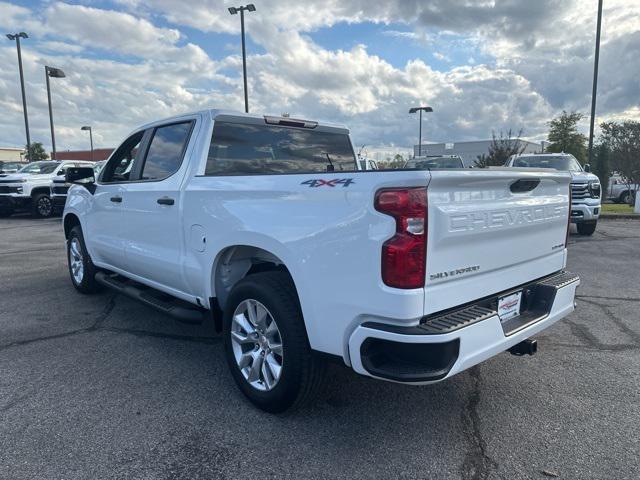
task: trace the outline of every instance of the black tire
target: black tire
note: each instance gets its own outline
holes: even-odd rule
[[[619,203],[624,204],[629,204],[630,193],[629,191],[625,191],[621,193],[619,197]]]
[[[7,218],[9,217],[14,213],[12,209],[0,209],[0,218]]]
[[[102,289],[102,285],[95,280],[95,276],[98,270],[93,263],[86,248],[81,228],[79,225],[72,228],[67,241],[67,254],[69,274],[73,285],[77,291],[83,294],[90,294],[98,292]],[[83,270],[83,274],[80,281],[75,277],[72,267],[72,257],[74,256],[72,249],[74,245],[79,247],[81,255],[81,261]]]
[[[311,351],[295,287],[289,275],[284,272],[275,271],[249,275],[238,283],[232,290],[227,300],[224,312],[223,331],[226,358],[232,375],[237,385],[250,402],[260,409],[270,413],[278,413],[301,407],[314,398],[322,386],[326,370],[326,363]],[[271,390],[262,391],[252,386],[242,373],[234,355],[231,337],[232,318],[237,307],[245,300],[257,300],[269,311],[279,330],[282,346],[282,368],[279,380]]]
[[[585,236],[589,236],[593,234],[595,232],[597,223],[595,222],[585,222],[583,223],[578,223],[577,225],[577,229],[579,234]]]
[[[31,213],[34,218],[47,218],[53,216],[53,203],[49,195],[44,193],[40,193],[35,195],[32,199],[31,206]]]

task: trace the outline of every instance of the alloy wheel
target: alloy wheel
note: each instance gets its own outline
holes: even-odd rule
[[[52,209],[52,205],[51,201],[49,197],[45,197],[43,196],[38,200],[37,209],[39,214],[43,217],[47,217],[51,215]]]
[[[76,284],[81,284],[83,280],[84,272],[84,268],[82,252],[81,246],[79,241],[77,237],[73,237],[70,242],[69,249],[69,257],[70,263],[71,273]]]
[[[270,391],[276,386],[281,376],[283,360],[282,338],[274,317],[264,305],[256,300],[248,299],[240,303],[234,312],[230,332],[233,352],[236,363],[245,380],[254,388],[261,391]]]

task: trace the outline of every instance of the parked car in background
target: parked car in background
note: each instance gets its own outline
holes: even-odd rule
[[[0,217],[7,217],[18,211],[29,211],[35,217],[50,217],[53,213],[53,203],[50,196],[50,186],[51,180],[57,177],[63,178],[68,167],[93,165],[89,162],[73,161],[41,161],[30,163],[15,173],[0,178]]]
[[[638,184],[628,184],[621,175],[617,173],[613,173],[610,178],[608,187],[607,198],[617,203],[628,204],[633,197],[633,193],[638,191],[640,187]]]
[[[54,211],[60,212],[64,207],[66,201],[68,190],[71,184],[67,183],[65,178],[61,176],[57,176],[50,182],[50,195],[53,205]],[[84,163],[93,167],[96,177],[100,172],[106,163],[106,159],[95,163],[87,161],[83,162],[81,166],[85,166]],[[76,162],[80,165],[81,161]]]
[[[508,169],[359,170],[347,127],[313,121],[215,110],[206,110],[150,123],[133,131],[112,155],[96,180],[92,168],[69,169],[66,180],[72,182],[63,216],[70,280],[79,293],[91,293],[105,285],[186,322],[200,322],[212,315],[221,332],[228,366],[239,388],[257,407],[277,413],[310,399],[322,384],[327,357],[341,362],[363,376],[409,384],[426,384],[446,379],[508,349],[516,355],[536,353],[535,335],[572,312],[579,277],[566,271],[571,176],[567,172]]]
[[[7,174],[14,173],[16,172],[28,164],[28,163],[24,162],[10,161],[0,161],[0,176],[4,176]]]
[[[462,158],[456,155],[446,155],[444,156],[423,156],[415,157],[407,161],[404,167],[406,169],[418,169],[422,170],[431,169],[442,169],[465,168]]]
[[[360,170],[378,170],[378,166],[376,161],[371,159],[360,157],[359,157],[357,161]]]
[[[579,235],[592,235],[595,231],[601,208],[601,186],[599,178],[591,172],[589,165],[582,166],[573,155],[566,153],[548,153],[546,154],[523,154],[511,156],[505,166],[535,169],[549,168],[556,170],[570,172],[572,177],[571,186],[571,221],[576,224]]]

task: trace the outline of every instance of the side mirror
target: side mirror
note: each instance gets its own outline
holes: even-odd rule
[[[66,170],[65,179],[67,183],[77,184],[82,185],[93,184],[95,181],[95,173],[92,167],[71,167]]]
[[[591,169],[590,164],[585,164],[584,167],[584,171],[587,172],[591,172]]]

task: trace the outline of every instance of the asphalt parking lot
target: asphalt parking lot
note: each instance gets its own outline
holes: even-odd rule
[[[183,326],[129,299],[106,292],[92,297],[76,294],[68,278],[60,219],[35,220],[25,216],[0,220],[0,479],[134,478],[138,479],[263,478],[367,478],[492,479],[496,478],[637,479],[640,466],[640,222],[632,220],[602,220],[593,238],[571,237],[569,269],[582,275],[577,312],[539,336],[539,354],[521,359],[505,353],[446,382],[426,387],[400,386],[362,378],[339,366],[331,367],[329,387],[313,406],[288,416],[271,416],[254,409],[241,396],[227,371],[220,342],[211,325]]]

